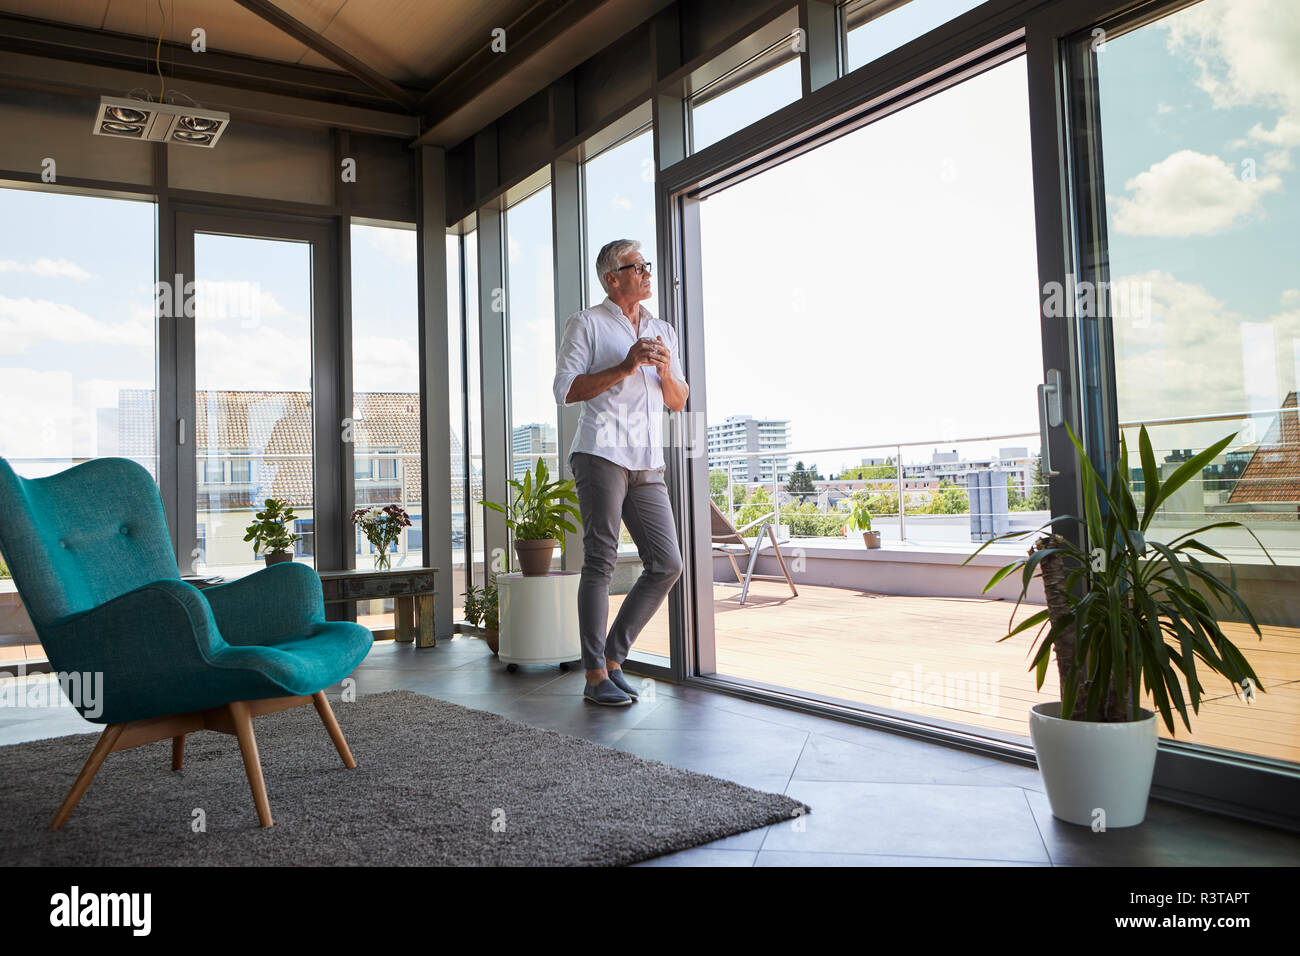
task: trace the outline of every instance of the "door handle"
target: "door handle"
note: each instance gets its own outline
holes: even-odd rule
[[[177,437],[178,445],[184,445],[186,441],[186,419],[182,418],[178,418],[178,428]]]
[[[1061,473],[1052,467],[1048,431],[1049,427],[1059,427],[1063,422],[1061,395],[1061,378],[1060,371],[1056,369],[1049,369],[1046,375],[1047,381],[1037,386],[1039,408],[1042,472],[1045,477],[1056,477]]]

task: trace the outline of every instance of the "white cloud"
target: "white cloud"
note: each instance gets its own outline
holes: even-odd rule
[[[1114,326],[1119,417],[1124,421],[1217,414],[1230,410],[1271,406],[1282,401],[1288,392],[1297,388],[1299,377],[1293,343],[1300,343],[1300,289],[1282,292],[1282,310],[1258,320],[1234,311],[1202,285],[1181,280],[1166,271],[1154,270],[1120,277],[1118,283],[1148,283],[1152,291],[1151,321],[1140,324],[1117,321]],[[1162,448],[1202,447],[1234,429],[1246,427],[1241,421],[1219,421],[1204,423],[1155,427],[1152,438]],[[1269,340],[1271,347],[1259,346]]]
[[[1175,55],[1191,61],[1198,73],[1197,86],[1208,94],[1216,108],[1251,106],[1277,110],[1278,116],[1271,127],[1256,123],[1247,134],[1246,142],[1289,149],[1300,144],[1300,8],[1294,0],[1217,0],[1198,4],[1162,21],[1169,29],[1168,50]]]
[[[69,278],[80,282],[97,277],[93,274],[87,271],[75,263],[65,259],[54,260],[43,256],[31,263],[25,264],[16,260],[0,260],[0,272],[27,272],[46,278]]]
[[[368,243],[393,261],[404,265],[415,264],[417,253],[416,231],[412,230],[384,227],[356,227],[355,232],[365,237]]]
[[[1210,235],[1229,227],[1240,219],[1257,211],[1263,195],[1281,188],[1281,179],[1276,174],[1258,175],[1252,180],[1243,180],[1232,165],[1218,157],[1184,149],[1176,152],[1126,182],[1125,187],[1133,196],[1115,198],[1115,228],[1119,233],[1160,237]]]
[[[19,354],[38,344],[52,342],[80,345],[96,344],[128,347],[151,353],[154,346],[152,317],[146,310],[134,309],[126,321],[113,323],[94,318],[72,306],[43,299],[35,300],[28,298],[16,299],[0,296],[0,354]]]

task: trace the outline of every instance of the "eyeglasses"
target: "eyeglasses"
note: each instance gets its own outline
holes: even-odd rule
[[[615,271],[622,271],[628,269],[634,269],[636,275],[650,274],[652,270],[652,263],[648,261],[633,263],[619,267]]]

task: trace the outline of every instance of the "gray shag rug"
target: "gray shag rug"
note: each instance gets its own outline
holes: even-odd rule
[[[206,731],[187,737],[184,770],[170,771],[170,740],[111,754],[61,832],[47,827],[93,746],[95,733],[0,747],[0,843],[10,864],[90,866],[297,865],[455,865],[605,866],[630,864],[792,818],[809,810],[799,801],[605,747],[591,742],[407,691],[390,691],[332,705],[359,766],[346,770],[311,705],[256,718],[254,723],[275,826],[260,828],[235,737]]]

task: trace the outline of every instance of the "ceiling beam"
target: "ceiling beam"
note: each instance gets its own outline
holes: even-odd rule
[[[423,96],[418,106],[423,132],[413,145],[454,146],[575,67],[609,43],[671,4],[674,0],[542,0],[507,28],[507,52],[493,53],[487,43]]]
[[[406,90],[306,25],[283,11],[268,0],[234,0],[239,4],[290,36],[343,68],[365,83],[401,105],[410,112],[414,112],[418,100]]]
[[[226,110],[236,117],[243,117],[252,121],[310,128],[331,127],[366,133],[410,139],[418,133],[418,122],[414,116],[198,81],[190,81],[185,84],[187,92],[208,107]],[[72,92],[96,97],[107,91],[121,91],[138,84],[141,75],[136,71],[0,50],[0,85],[57,92]]]
[[[161,42],[161,58],[169,84],[174,80],[211,82],[293,96],[310,97],[372,109],[396,110],[396,104],[352,75],[332,68],[310,67],[212,50],[201,53],[193,52],[189,43]],[[156,43],[143,44],[138,36],[0,14],[0,50],[117,67],[142,73],[140,86],[154,84]]]

